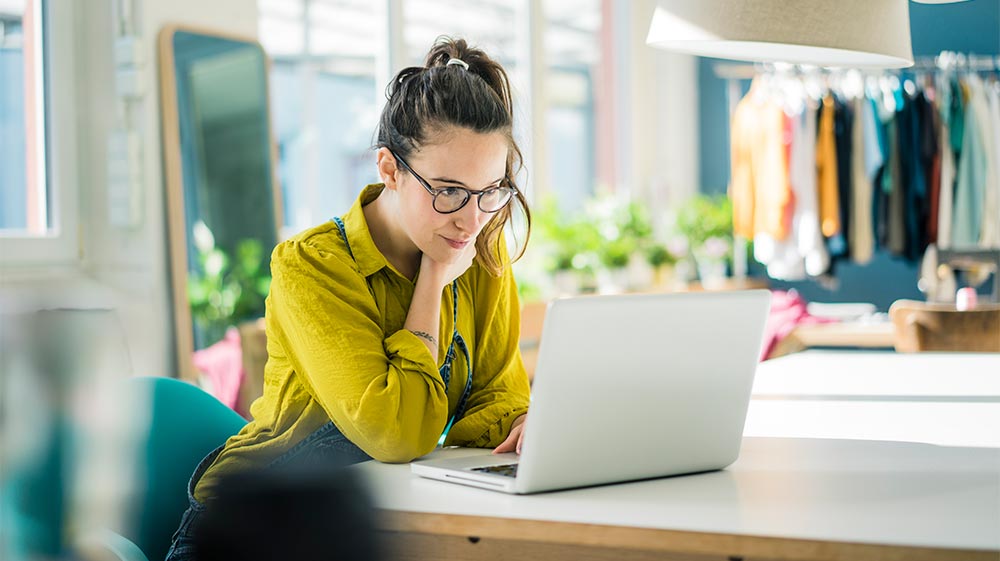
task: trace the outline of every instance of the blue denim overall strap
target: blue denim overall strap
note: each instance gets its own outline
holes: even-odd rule
[[[351,249],[349,241],[347,237],[345,225],[340,217],[335,217],[331,220],[333,220],[338,228],[345,243],[347,249],[350,256],[354,259],[353,253]]]
[[[443,443],[446,436],[454,422],[463,415],[472,387],[472,371],[471,356],[467,345],[457,329],[457,302],[458,298],[457,281],[453,281],[452,285],[453,311],[453,335],[447,353],[445,362],[439,371],[447,388],[450,382],[452,362],[455,357],[455,346],[461,351],[466,361],[468,375],[464,389],[455,413],[449,420],[442,434],[440,443]]]
[[[447,389],[450,383],[452,364],[455,357],[455,346],[462,352],[467,364],[468,377],[455,414],[448,421],[439,442],[443,443],[448,432],[455,421],[463,415],[472,387],[472,372],[471,355],[467,345],[457,329],[458,293],[456,280],[451,283],[453,306],[453,333],[444,364],[440,367],[439,372]],[[337,226],[343,238],[349,254],[354,258],[346,232],[345,225],[340,217],[333,217],[333,221]]]

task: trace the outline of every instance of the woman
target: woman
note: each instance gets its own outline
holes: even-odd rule
[[[345,216],[308,230],[277,246],[271,258],[272,280],[266,315],[268,347],[264,395],[251,406],[253,421],[200,464],[189,485],[190,504],[167,559],[177,560],[191,557],[191,529],[221,476],[244,469],[304,462],[335,465],[372,459],[402,463],[431,452],[437,444],[494,448],[495,453],[519,451],[530,387],[518,348],[519,322],[518,298],[503,234],[516,206],[531,224],[525,199],[512,180],[522,160],[512,136],[513,109],[508,79],[502,67],[481,50],[469,48],[464,40],[441,39],[429,51],[424,67],[402,69],[389,86],[377,133],[377,167],[383,183],[366,186]]]

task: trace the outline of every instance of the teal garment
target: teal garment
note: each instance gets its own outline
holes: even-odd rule
[[[947,120],[950,127],[950,144],[953,151],[956,155],[961,153],[963,145],[966,114],[966,110],[963,98],[962,87],[957,79],[952,79],[950,90],[950,102],[948,106],[948,115]]]
[[[952,246],[956,248],[973,248],[978,246],[980,236],[985,195],[987,160],[985,141],[978,121],[988,122],[989,114],[981,114],[977,111],[978,97],[982,96],[985,104],[985,94],[978,79],[973,76],[968,79],[970,98],[964,114],[964,132],[961,143],[962,149],[958,164],[953,213],[952,230]],[[957,90],[955,97],[959,97]],[[955,127],[952,131],[954,137]]]
[[[887,165],[881,177],[881,190],[883,194],[887,196],[892,193],[895,176],[898,172],[898,151],[896,135],[896,124],[894,118],[885,123],[884,129],[886,132],[886,148],[884,153],[887,154]]]
[[[885,127],[878,117],[877,101],[869,95],[867,98],[868,106],[864,112],[864,135],[866,170],[868,177],[874,180],[877,172],[885,162],[887,151],[887,145]]]

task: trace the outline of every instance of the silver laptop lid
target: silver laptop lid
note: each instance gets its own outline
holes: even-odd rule
[[[532,394],[532,401],[516,485],[517,492],[524,493],[719,469],[731,464],[738,456],[744,423],[771,295],[765,290],[731,292],[583,297],[553,301],[546,314]]]

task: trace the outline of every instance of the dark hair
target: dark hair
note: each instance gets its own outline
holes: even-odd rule
[[[504,226],[512,219],[512,206],[517,206],[524,215],[526,228],[525,243],[521,244],[513,260],[522,256],[530,230],[530,212],[524,195],[516,185],[515,175],[523,166],[522,154],[512,135],[513,107],[509,80],[503,67],[480,49],[468,46],[465,40],[440,36],[427,54],[424,67],[409,67],[400,71],[386,88],[387,102],[383,109],[377,131],[376,148],[385,147],[405,160],[416,150],[430,141],[432,135],[450,127],[462,127],[478,133],[502,132],[509,144],[505,173],[517,193],[511,203],[492,217],[480,233],[476,242],[477,259],[483,267],[495,275],[499,274],[505,266],[499,251]],[[447,63],[454,58],[469,64],[467,70],[461,65]]]

